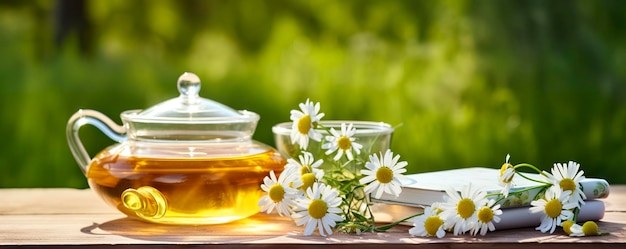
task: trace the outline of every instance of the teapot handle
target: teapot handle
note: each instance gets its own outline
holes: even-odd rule
[[[71,152],[82,170],[83,174],[86,174],[88,166],[92,159],[87,152],[79,137],[79,130],[83,125],[88,124],[93,125],[114,141],[121,142],[127,139],[124,134],[126,132],[124,127],[117,124],[105,115],[95,110],[85,110],[81,109],[71,116],[66,127],[66,135]]]

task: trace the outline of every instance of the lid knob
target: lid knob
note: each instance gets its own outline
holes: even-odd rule
[[[183,103],[188,104],[193,104],[197,102],[199,98],[199,92],[201,87],[201,83],[200,79],[196,74],[188,72],[184,72],[178,79],[177,86],[180,96],[183,100]]]

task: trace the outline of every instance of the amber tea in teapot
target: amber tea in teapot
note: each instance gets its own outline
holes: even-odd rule
[[[212,224],[223,223],[244,218],[259,212],[258,201],[262,194],[259,188],[263,178],[272,170],[279,173],[285,164],[284,159],[274,151],[270,150],[257,155],[227,158],[187,158],[183,159],[153,158],[142,158],[117,155],[105,150],[96,156],[90,165],[87,174],[90,187],[100,194],[103,199],[128,215],[135,216],[154,222],[163,223],[193,223]]]
[[[272,170],[279,174],[287,162],[276,149],[251,139],[260,116],[250,111],[237,111],[214,101],[199,97],[200,81],[196,74],[185,73],[178,80],[179,97],[161,103],[145,110],[129,110],[120,114],[124,125],[120,126],[103,114],[93,110],[80,110],[69,119],[66,132],[69,146],[78,164],[87,178],[90,187],[108,203],[129,216],[151,222],[169,224],[219,224],[244,218],[260,212],[258,202],[262,195],[261,185],[264,177]],[[103,150],[92,159],[87,152],[79,137],[79,129],[86,124],[95,126],[117,143]]]

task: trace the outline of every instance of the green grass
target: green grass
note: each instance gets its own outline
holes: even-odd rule
[[[289,120],[289,111],[308,98],[321,103],[325,118],[384,121],[397,127],[391,148],[409,163],[409,172],[422,172],[442,169],[475,166],[500,167],[507,152],[512,155],[511,163],[527,162],[547,170],[556,162],[578,161],[589,177],[604,177],[611,183],[626,183],[621,167],[626,160],[626,72],[621,67],[626,64],[625,35],[618,24],[626,21],[619,11],[625,4],[619,1],[526,1],[518,2],[450,1],[369,1],[366,6],[357,1],[258,1],[248,4],[238,1],[142,2],[94,2],[89,10],[93,23],[94,49],[90,55],[78,53],[75,38],[59,49],[51,43],[49,19],[38,17],[42,12],[48,17],[53,6],[47,3],[17,3],[0,5],[0,100],[2,104],[0,135],[5,139],[0,152],[0,187],[86,187],[86,182],[70,153],[65,140],[65,126],[68,118],[80,108],[99,110],[119,122],[119,113],[129,109],[146,108],[177,95],[176,79],[184,71],[196,72],[203,81],[201,95],[239,109],[253,110],[262,116],[254,138],[272,145],[271,125]],[[113,142],[91,127],[82,129],[81,136],[91,156]]]

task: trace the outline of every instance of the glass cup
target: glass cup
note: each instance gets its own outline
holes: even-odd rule
[[[342,123],[351,124],[356,128],[356,134],[352,137],[356,138],[355,142],[363,145],[359,155],[354,155],[363,161],[369,161],[369,155],[380,152],[384,153],[390,146],[391,140],[394,129],[391,125],[383,122],[363,121],[349,121],[329,120],[327,121],[321,121],[317,129],[325,136],[331,134],[322,130],[321,127],[332,128],[340,132]],[[275,141],[275,146],[282,155],[290,158],[294,158],[298,156],[302,150],[299,144],[292,143],[290,135],[292,131],[292,122],[285,122],[274,125],[272,129]],[[321,148],[321,142],[315,141],[309,138],[309,143],[306,151],[310,152],[314,155],[320,155],[326,151]]]

